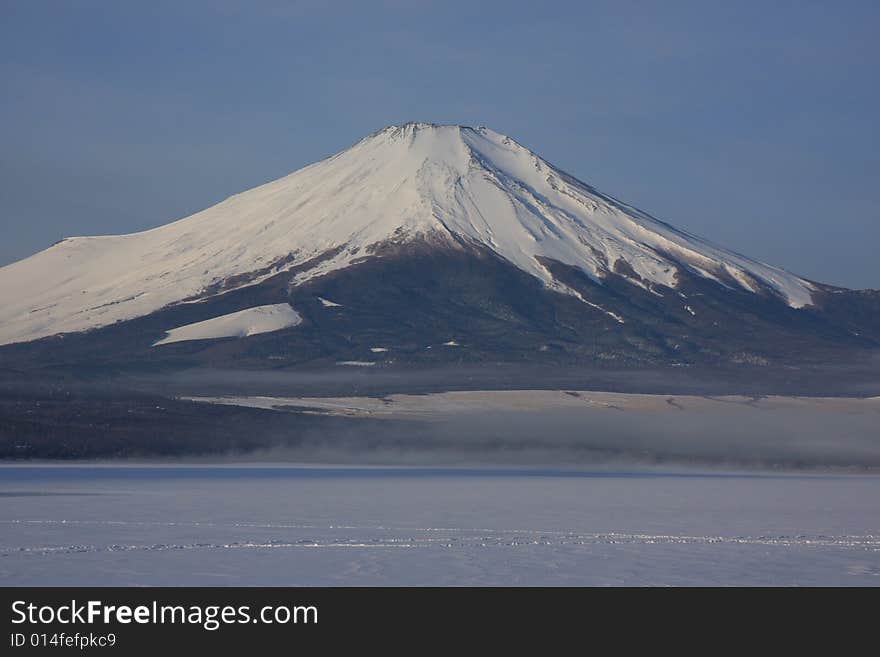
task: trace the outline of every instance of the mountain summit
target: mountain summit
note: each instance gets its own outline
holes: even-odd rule
[[[184,331],[188,341],[250,336],[280,331],[293,336],[323,323],[293,300],[309,293],[322,311],[338,318],[353,306],[317,293],[348,271],[376,272],[374,289],[390,283],[390,274],[376,269],[408,259],[439,272],[460,259],[492,265],[494,275],[514,269],[539,284],[528,284],[516,294],[559,296],[549,306],[566,305],[566,313],[578,313],[618,324],[644,325],[648,314],[695,319],[699,297],[729,298],[738,308],[753,298],[752,316],[787,326],[799,312],[814,318],[834,290],[724,249],[679,230],[601,192],[558,169],[513,139],[485,127],[410,123],[381,129],[340,153],[171,224],[132,235],[68,238],[29,258],[0,269],[0,345],[112,327],[157,314],[171,320],[174,308],[209,308],[243,296],[240,290],[283,290],[282,296],[259,293],[260,300],[292,305],[290,311],[261,310],[256,321],[247,307],[235,307],[235,322],[224,319],[226,315],[198,317],[198,324],[215,322],[211,333]],[[537,350],[553,341],[552,318],[529,318],[515,311],[508,329],[538,321],[544,326]],[[180,325],[162,325],[148,343],[160,351]],[[648,335],[637,341],[669,344],[669,335],[652,320]],[[595,335],[577,335],[585,326],[568,331],[565,339],[595,343]],[[469,306],[456,290],[446,289],[446,303]],[[413,281],[434,277],[416,265],[408,277]],[[480,335],[462,328],[460,337],[479,343]],[[233,332],[216,334],[216,323],[238,327]],[[269,329],[261,330],[259,317],[275,317]],[[407,308],[389,309],[391,316],[406,319]],[[687,342],[690,328],[671,341]],[[481,286],[462,287],[466,298]],[[279,325],[278,316],[297,318]]]

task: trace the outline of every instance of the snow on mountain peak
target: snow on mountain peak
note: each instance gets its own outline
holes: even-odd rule
[[[0,270],[0,344],[89,329],[148,314],[172,303],[216,293],[228,279],[247,275],[247,285],[299,265],[295,285],[363,259],[377,245],[429,237],[457,245],[464,241],[484,246],[557,291],[571,293],[540,261],[550,259],[578,267],[599,282],[611,272],[623,272],[634,285],[675,287],[679,269],[754,291],[763,286],[774,291],[792,307],[810,305],[813,285],[791,274],[716,247],[601,193],[556,168],[514,140],[488,128],[410,122],[376,131],[346,150],[282,178],[247,191],[179,221],[144,232],[126,235],[67,239],[42,252]]]

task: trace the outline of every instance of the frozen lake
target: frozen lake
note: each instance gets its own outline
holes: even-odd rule
[[[880,476],[666,472],[579,472],[559,470],[396,468],[237,465],[233,466],[0,466],[0,585],[880,585]]]

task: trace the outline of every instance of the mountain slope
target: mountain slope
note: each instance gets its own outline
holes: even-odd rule
[[[472,249],[487,252],[539,281],[544,289],[576,299],[586,310],[621,325],[629,320],[625,308],[606,308],[603,301],[610,281],[624,281],[633,291],[668,300],[689,280],[709,281],[716,289],[748,293],[758,300],[774,299],[787,308],[810,308],[827,288],[725,250],[676,229],[603,194],[560,171],[512,139],[484,128],[409,124],[380,130],[343,152],[174,223],[140,233],[118,236],[69,238],[29,258],[0,269],[0,345],[105,327],[152,314],[180,303],[193,304],[233,290],[260,285],[282,274],[289,293],[329,275],[421,243],[466,254]],[[565,265],[586,278],[577,285],[560,268]]]

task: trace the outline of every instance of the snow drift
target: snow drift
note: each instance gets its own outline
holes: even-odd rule
[[[152,345],[156,346],[185,341],[237,337],[244,337],[271,332],[298,325],[302,320],[298,313],[287,304],[275,304],[251,308],[168,330],[166,337]]]

